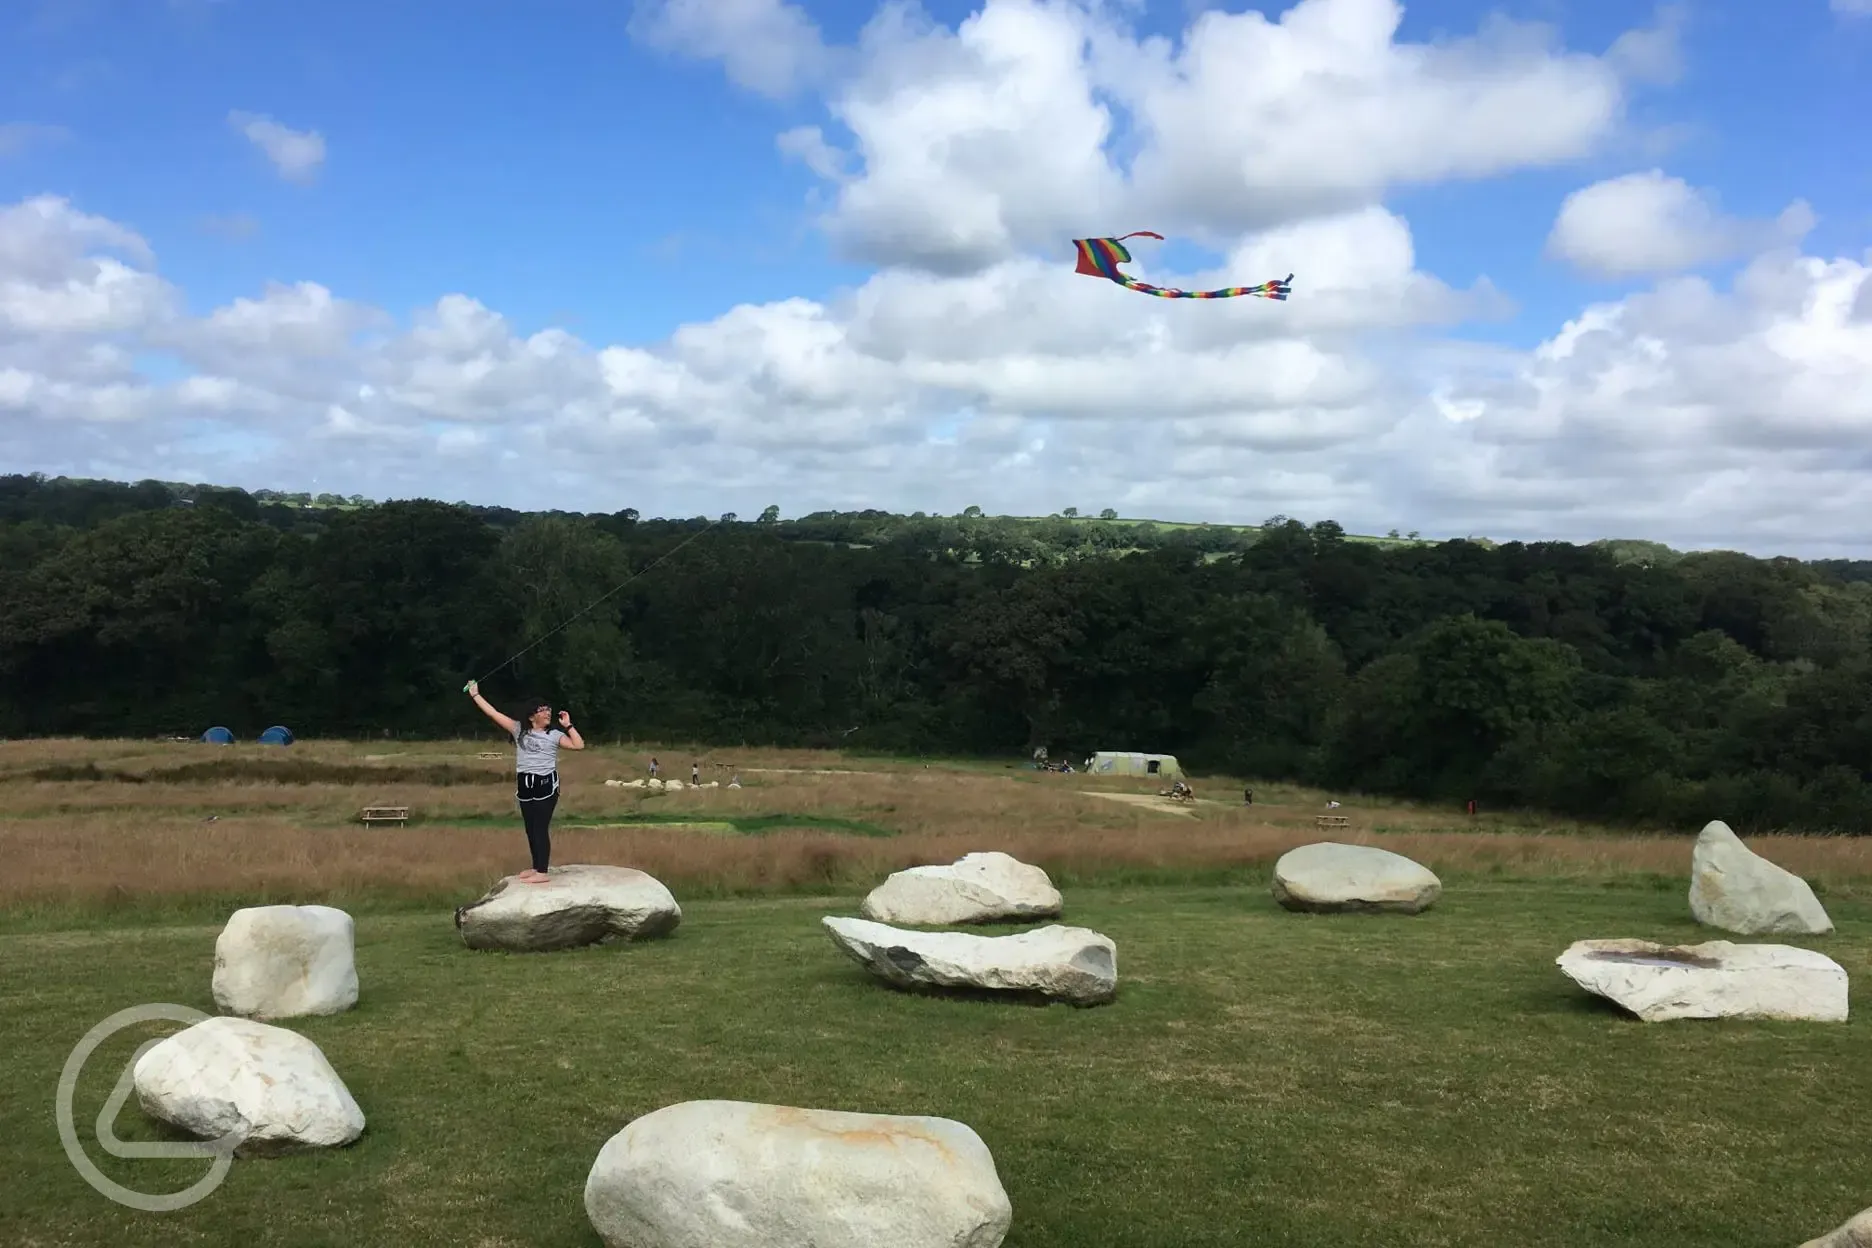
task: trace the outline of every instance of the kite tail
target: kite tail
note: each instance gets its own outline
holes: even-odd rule
[[[1222,288],[1204,291],[1190,291],[1158,287],[1121,273],[1101,274],[1132,290],[1162,298],[1215,299],[1249,296],[1285,301],[1291,293],[1292,273],[1284,279],[1272,279],[1254,286]]]

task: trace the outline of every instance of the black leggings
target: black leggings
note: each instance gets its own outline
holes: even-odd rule
[[[549,829],[559,790],[557,771],[546,775],[518,774],[517,799],[522,813],[534,871],[544,873],[549,870],[550,848]]]

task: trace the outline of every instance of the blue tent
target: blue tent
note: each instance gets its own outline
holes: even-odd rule
[[[217,744],[232,744],[235,740],[234,736],[228,728],[220,726],[215,726],[206,731],[201,738],[202,742]]]
[[[261,744],[274,745],[290,745],[294,739],[290,730],[283,726],[275,725],[264,731],[258,739]]]

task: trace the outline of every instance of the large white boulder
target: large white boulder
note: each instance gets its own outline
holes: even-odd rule
[[[1712,821],[1703,828],[1694,846],[1689,900],[1692,913],[1700,923],[1744,935],[1777,934],[1824,934],[1834,931],[1834,925],[1805,880],[1752,852],[1724,822]]]
[[[971,852],[951,864],[919,866],[895,872],[865,898],[861,911],[865,918],[884,923],[923,925],[969,924],[1001,920],[1058,917],[1062,908],[1062,897],[1042,868],[1024,863],[1003,852]]]
[[[1786,945],[1734,943],[1720,940],[1689,946],[1667,946],[1643,939],[1578,940],[1556,959],[1559,968],[1586,991],[1608,998],[1646,1022],[1682,1019],[1735,1018],[1845,1022],[1848,1015],[1848,977],[1843,967],[1821,953]]]
[[[1324,842],[1297,847],[1278,858],[1270,885],[1273,897],[1284,909],[1315,912],[1382,911],[1416,914],[1426,909],[1440,897],[1441,885],[1435,873],[1401,854],[1371,846]]]
[[[201,1021],[154,1044],[134,1064],[132,1078],[138,1100],[146,1113],[202,1139],[237,1136],[236,1156],[264,1156],[310,1148],[341,1146],[355,1141],[366,1127],[363,1113],[318,1046],[306,1037],[278,1026],[239,1017],[219,1017]]]
[[[1867,1208],[1827,1235],[1806,1242],[1799,1248],[1872,1248],[1872,1208]]]
[[[827,917],[822,920],[835,945],[875,975],[896,987],[912,989],[959,989],[982,990],[1061,1000],[1078,1005],[1102,1004],[1116,997],[1116,947],[1109,938],[1084,928],[1053,925],[1020,934],[991,936],[957,933],[907,931],[863,919]]]
[[[616,866],[575,864],[552,868],[545,882],[528,883],[511,876],[500,881],[482,899],[459,908],[454,919],[466,945],[472,949],[518,952],[551,951],[618,940],[630,941],[665,935],[678,925],[682,914],[674,897],[663,884],[641,870]]]
[[[358,1001],[359,985],[355,964],[354,922],[345,911],[322,905],[272,905],[236,910],[217,937],[211,990],[218,1007],[226,1013],[262,1019],[335,1014],[350,1008]]]
[[[668,1106],[634,1120],[602,1146],[584,1188],[587,1217],[608,1248],[998,1248],[1012,1221],[1012,1209],[988,1148],[976,1133],[962,1123],[935,1117],[878,1115],[722,1101],[691,1101]]]

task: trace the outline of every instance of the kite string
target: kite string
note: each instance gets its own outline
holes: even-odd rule
[[[722,521],[718,520],[709,521],[702,529],[688,537],[597,599],[490,670],[481,677],[464,686],[464,691],[509,665],[602,603],[709,531]]]

